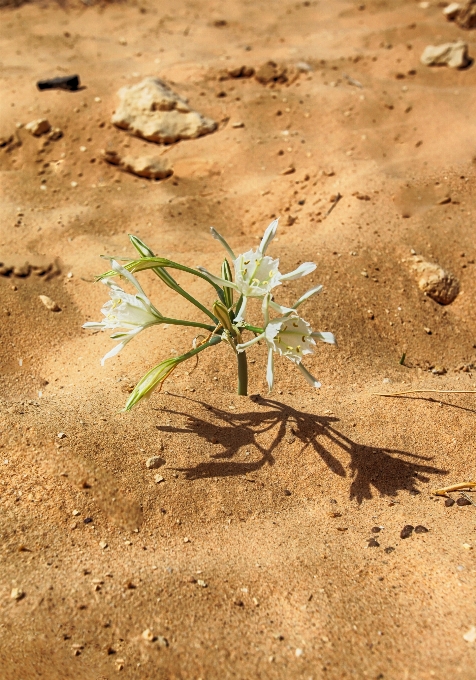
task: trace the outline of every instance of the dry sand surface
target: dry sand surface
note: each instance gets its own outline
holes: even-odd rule
[[[430,490],[475,477],[475,394],[416,394],[388,400],[373,392],[418,389],[476,390],[476,244],[475,240],[476,66],[460,70],[419,64],[424,46],[463,38],[476,58],[476,34],[445,20],[440,3],[399,0],[327,1],[143,0],[133,3],[103,5],[38,3],[0,9],[0,171],[1,175],[0,238],[1,389],[0,412],[0,680],[110,680],[115,677],[171,680],[372,678],[404,680],[442,678],[476,679],[476,645],[467,634],[476,623],[476,507],[447,505]],[[199,367],[183,363],[160,392],[128,414],[119,412],[137,379],[158,360],[190,349],[194,330],[157,327],[144,332],[102,368],[99,358],[114,345],[107,335],[80,329],[84,322],[98,319],[108,291],[92,279],[108,265],[99,255],[133,256],[127,233],[138,234],[160,255],[218,273],[224,250],[208,233],[213,224],[239,252],[255,246],[273,216],[281,216],[279,233],[271,249],[285,272],[310,259],[318,263],[314,275],[281,288],[279,300],[288,305],[312,283],[324,283],[325,292],[308,302],[305,314],[315,329],[335,332],[339,347],[320,346],[306,364],[324,385],[313,391],[288,360],[276,361],[276,389],[267,394],[264,347],[250,351],[250,397],[237,397],[235,358],[226,343],[201,355]],[[212,134],[166,146],[147,142],[111,125],[119,88],[156,75],[219,126]],[[443,307],[422,293],[411,270],[412,251],[455,274],[462,289],[453,303]],[[101,151],[111,144],[124,155],[165,155],[175,174],[161,182],[139,178],[103,161]],[[164,314],[198,318],[148,271],[139,278]],[[287,73],[275,83],[227,76],[228,70],[261,66],[272,60]],[[37,79],[79,73],[83,87],[77,92],[36,90]],[[23,125],[43,116],[64,135],[53,142],[30,134]],[[193,290],[207,305],[213,302],[211,287],[201,281]],[[423,525],[429,531],[400,538],[404,525]],[[146,460],[155,454],[165,461],[158,471],[146,469]],[[49,295],[62,311],[48,311],[38,295]],[[328,216],[333,195],[343,197]]]

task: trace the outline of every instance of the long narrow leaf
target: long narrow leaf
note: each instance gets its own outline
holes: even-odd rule
[[[208,348],[221,342],[221,336],[215,335],[210,338],[210,340],[196,348],[180,356],[164,360],[147,372],[139,381],[127,401],[123,411],[125,412],[129,411],[140,401],[144,398],[150,396],[153,390],[162,385],[163,383],[176,367],[180,363],[189,359]]]

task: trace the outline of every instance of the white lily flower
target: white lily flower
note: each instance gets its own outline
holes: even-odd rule
[[[163,318],[158,310],[151,303],[138,282],[132,274],[112,259],[112,268],[119,274],[128,280],[136,289],[138,293],[134,295],[127,293],[117,285],[108,279],[102,279],[103,283],[108,286],[111,299],[100,309],[105,318],[100,322],[88,322],[84,324],[83,328],[103,330],[116,330],[124,331],[111,334],[111,339],[121,339],[121,341],[101,359],[101,366],[108,359],[118,354],[129,341],[141,331],[150,326],[162,322]]]
[[[322,385],[308,372],[302,364],[302,360],[305,355],[313,353],[313,347],[316,343],[315,338],[330,344],[335,344],[335,339],[332,333],[326,332],[321,333],[312,331],[310,324],[302,318],[296,315],[294,310],[290,309],[286,315],[269,321],[268,306],[273,306],[269,301],[269,296],[266,297],[263,303],[263,311],[265,318],[265,327],[264,332],[248,342],[237,345],[238,352],[243,351],[250,346],[261,340],[266,342],[268,349],[267,380],[270,392],[274,383],[274,352],[286,357],[295,363],[309,384],[317,389]],[[317,288],[312,290],[317,293]]]
[[[216,285],[229,287],[237,291],[239,295],[243,295],[243,300],[235,321],[243,321],[248,298],[262,298],[283,281],[296,280],[314,271],[316,267],[315,263],[308,262],[301,264],[296,270],[284,275],[279,272],[279,259],[273,259],[265,254],[268,247],[276,233],[278,225],[277,218],[267,228],[259,246],[256,250],[250,250],[236,257],[233,251],[225,240],[215,229],[211,228],[212,236],[221,242],[231,257],[234,268],[235,278],[233,282],[215,276],[202,267],[197,268],[207,275]]]

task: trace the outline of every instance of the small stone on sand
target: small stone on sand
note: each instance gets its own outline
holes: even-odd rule
[[[149,469],[156,469],[160,467],[165,464],[165,460],[162,458],[157,456],[153,456],[149,458],[148,458],[146,462],[146,467]]]
[[[49,310],[54,312],[58,312],[62,310],[61,309],[56,302],[49,297],[45,295],[39,295],[39,298],[45,307]]]
[[[25,129],[33,135],[36,136],[40,136],[50,131],[51,126],[48,120],[44,118],[39,118],[41,119],[34,120],[25,125]]]
[[[430,45],[426,47],[420,59],[421,63],[428,66],[441,65],[446,65],[452,68],[463,68],[468,64],[469,60],[467,51],[469,50],[466,42],[459,40],[454,42],[441,44],[436,46]]]

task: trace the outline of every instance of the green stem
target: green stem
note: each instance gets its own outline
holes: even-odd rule
[[[178,325],[185,326],[202,328],[211,332],[215,331],[215,326],[199,323],[201,322],[194,322],[177,319],[162,317],[162,322],[174,325]]]
[[[237,354],[238,368],[238,387],[237,394],[243,396],[247,396],[248,390],[248,376],[247,363],[246,352],[242,351]]]
[[[186,299],[209,317],[212,321],[217,322],[217,320],[211,312],[203,305],[191,295],[188,293],[162,268],[157,267],[152,270],[166,285]]]

